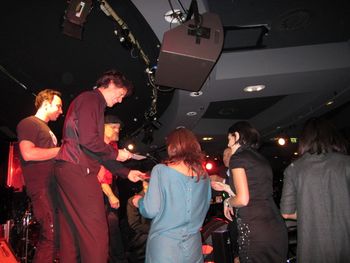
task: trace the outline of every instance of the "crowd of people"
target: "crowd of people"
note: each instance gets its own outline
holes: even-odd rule
[[[225,173],[226,180],[219,182],[212,181],[203,165],[205,155],[195,134],[187,128],[176,128],[166,138],[167,158],[152,168],[150,179],[144,172],[127,168],[122,163],[132,158],[132,152],[118,148],[119,133],[122,123],[117,116],[105,114],[106,107],[113,107],[133,92],[132,83],[120,72],[111,70],[104,73],[97,81],[95,89],[83,92],[72,101],[65,116],[62,139],[60,144],[48,125],[49,121],[55,121],[62,113],[61,93],[48,88],[38,93],[35,100],[36,114],[19,121],[17,128],[21,162],[27,193],[32,203],[34,216],[40,224],[40,237],[32,263],[51,263],[57,261],[64,263],[128,263],[182,263],[199,263],[203,261],[201,229],[210,206],[212,189],[226,192],[229,197],[223,201],[223,213],[228,221],[228,227],[232,238],[234,262],[287,263],[288,247],[288,234],[284,219],[297,220],[298,238],[297,262],[347,262],[350,257],[350,158],[347,154],[346,142],[333,126],[323,119],[313,118],[306,123],[299,142],[299,158],[286,167],[280,209],[273,199],[273,172],[268,160],[258,152],[260,140],[259,132],[247,121],[236,122],[228,130],[228,147],[224,152]],[[127,201],[128,239],[123,238],[118,213],[120,199],[116,185],[118,178],[128,179],[133,182],[142,181],[143,189]]]

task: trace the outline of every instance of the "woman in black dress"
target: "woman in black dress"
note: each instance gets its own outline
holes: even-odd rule
[[[233,210],[235,207],[235,219],[237,222],[239,236],[238,241],[240,262],[279,263],[286,262],[287,258],[288,242],[287,230],[283,219],[273,199],[272,195],[273,191],[272,186],[273,175],[272,170],[267,160],[260,154],[256,150],[259,140],[259,132],[247,122],[240,121],[229,128],[228,137],[228,146],[232,149],[232,153],[229,166],[233,181],[232,189],[235,194],[224,201],[225,207],[225,216],[232,221]]]

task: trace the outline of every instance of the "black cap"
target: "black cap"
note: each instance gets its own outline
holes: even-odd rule
[[[117,123],[121,124],[121,127],[123,123],[122,122],[116,115],[105,115],[104,120],[104,122],[105,124],[110,123]]]

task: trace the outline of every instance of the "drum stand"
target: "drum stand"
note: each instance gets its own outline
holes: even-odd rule
[[[27,263],[31,261],[28,261],[29,251],[30,240],[29,239],[29,228],[31,221],[31,212],[27,209],[24,214],[23,218],[22,219],[22,230],[21,245],[22,243],[20,250],[19,248],[20,255],[18,255],[21,261],[21,263]]]

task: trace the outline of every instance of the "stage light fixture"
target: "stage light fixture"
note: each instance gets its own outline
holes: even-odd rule
[[[87,17],[91,11],[92,7],[92,0],[83,0],[85,1],[77,0],[70,0],[72,1],[68,1],[68,5],[66,11],[65,10],[64,20],[62,25],[64,34],[78,39],[81,40],[82,38],[83,28]]]
[[[119,28],[117,27],[114,31],[114,33],[117,37],[121,45],[128,50],[130,50],[133,46],[129,37],[130,31],[128,28]]]
[[[205,165],[205,167],[207,171],[211,171],[214,167],[214,164],[211,162],[207,162]]]

